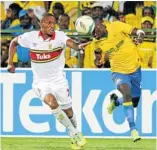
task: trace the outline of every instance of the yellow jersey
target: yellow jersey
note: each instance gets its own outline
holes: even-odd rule
[[[141,67],[144,68],[149,68],[148,63],[150,59],[153,59],[154,52],[156,48],[156,44],[152,42],[143,42],[139,47],[139,51],[141,63]]]
[[[10,27],[17,26],[15,25],[20,25],[20,20],[18,19],[17,19],[13,20],[13,21],[10,25]]]
[[[71,68],[77,68],[79,64],[78,65],[78,60],[76,56],[75,57],[75,53],[73,57],[72,54],[73,56],[72,52],[72,49],[68,47],[66,47],[65,52],[65,56],[66,64]],[[74,51],[74,50],[73,49],[73,51]]]
[[[5,7],[4,6],[4,2],[0,2],[0,6],[1,10],[0,11],[1,11],[0,16],[0,21],[4,21],[6,17]]]
[[[95,39],[85,47],[84,52],[85,53],[84,60],[84,68],[96,68],[96,67],[94,63],[95,56],[94,51],[99,48],[99,42],[100,44],[101,40],[98,41]]]
[[[132,39],[127,35],[131,34],[131,33],[134,28],[130,25],[119,21],[115,21],[115,22],[108,24],[106,24],[107,29],[108,33],[108,37],[101,41],[100,40],[99,46],[102,50],[103,52],[108,54],[109,56],[110,61],[111,69],[112,72],[116,72],[125,74],[129,74],[134,72],[140,67],[139,56],[137,46],[133,43]]]
[[[156,65],[157,59],[157,51],[154,51],[153,58],[152,68],[157,68],[157,63]]]
[[[23,2],[19,1],[15,1],[16,3],[20,5],[20,7],[21,7],[26,10],[33,7],[38,7],[45,8],[44,2],[42,1],[27,1]]]
[[[67,13],[73,9],[73,8],[77,8],[78,6],[78,2],[76,1],[59,1],[59,3],[61,3],[64,7],[65,13]],[[54,4],[58,2],[56,1],[52,1],[50,7],[49,12],[52,13],[53,7]]]

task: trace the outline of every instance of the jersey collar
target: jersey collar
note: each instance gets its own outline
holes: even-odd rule
[[[52,40],[56,39],[55,38],[56,33],[54,32],[51,37],[50,39],[49,37],[49,41]],[[46,40],[43,35],[43,32],[41,31],[39,31],[39,36],[40,36],[44,39],[42,40]]]

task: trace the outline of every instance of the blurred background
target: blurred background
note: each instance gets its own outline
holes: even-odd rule
[[[56,28],[58,30],[62,30],[76,42],[81,43],[91,41],[91,43],[86,46],[84,53],[77,52],[70,48],[66,48],[65,55],[66,59],[66,63],[65,68],[96,68],[94,61],[95,57],[99,55],[101,56],[101,50],[97,48],[96,39],[89,35],[80,35],[76,32],[75,27],[75,22],[78,17],[82,15],[87,15],[91,16],[94,20],[99,21],[105,24],[113,22],[118,20],[132,25],[135,27],[143,29],[146,33],[144,41],[141,45],[138,46],[140,59],[142,68],[156,68],[156,54],[157,56],[156,47],[156,1],[99,1],[85,1],[81,2],[75,1],[65,1],[61,2],[47,1],[0,1],[1,13],[0,12],[1,25],[0,23],[1,29],[1,67],[7,67],[8,52],[10,41],[15,37],[28,31],[35,30],[39,30],[40,28],[39,22],[43,13],[47,12],[52,13],[55,17],[57,21]],[[31,67],[29,52],[29,49],[21,46],[17,46],[17,52],[14,58],[14,63],[16,67],[26,68]],[[110,62],[106,56],[102,68],[110,68]]]

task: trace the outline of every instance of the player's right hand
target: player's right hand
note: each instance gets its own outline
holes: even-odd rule
[[[7,71],[11,73],[15,73],[15,69],[14,65],[12,65],[8,64],[7,69]]]
[[[136,38],[132,41],[137,45],[138,45],[142,43],[143,41],[143,39],[137,38]]]
[[[105,63],[100,60],[96,60],[95,58],[94,63],[97,68],[102,68],[104,64]]]

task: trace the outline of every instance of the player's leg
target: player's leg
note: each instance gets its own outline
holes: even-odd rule
[[[123,96],[124,101],[123,104],[124,111],[125,117],[126,117],[129,124],[130,129],[132,138],[135,143],[137,141],[140,140],[140,137],[136,128],[134,117],[134,108],[132,102],[131,92],[131,88],[126,84],[121,84],[118,89],[122,94]]]
[[[114,110],[117,106],[122,105],[124,100],[123,101],[123,97],[119,97],[114,93],[110,95],[110,103],[108,107],[107,107],[109,115],[110,114],[112,114]],[[129,77],[127,75],[118,73],[112,73],[112,78],[115,84],[115,85],[117,89],[119,85],[123,83],[125,83],[125,81],[129,81]]]
[[[108,113],[111,114],[112,114],[114,110],[117,106],[122,105],[124,100],[123,101],[123,97],[119,97],[114,93],[110,95],[110,100],[111,102],[108,107]],[[139,97],[132,97],[133,108],[134,107],[135,109],[138,105],[140,99],[140,95]]]
[[[83,141],[77,141],[79,140],[76,141],[77,137],[78,139],[82,139],[81,135],[78,132],[71,122],[69,118],[70,115],[70,117],[73,116],[72,108],[71,110],[70,107],[67,111],[66,109],[65,112],[63,111],[57,102],[56,98],[51,94],[47,94],[44,99],[44,102],[48,105],[49,105],[52,110],[53,115],[54,115],[59,122],[64,126],[69,129],[69,131],[71,134],[72,139],[71,137],[72,141],[73,139],[72,144],[72,149],[81,149],[81,145],[82,146],[86,143],[81,142]],[[77,142],[79,142],[77,146],[76,143]],[[67,113],[67,114],[65,113],[66,111]]]
[[[136,79],[132,82],[131,83],[132,88],[131,86],[132,100],[133,106],[135,109],[138,105],[140,99],[141,91],[141,87],[140,89],[141,85],[140,86],[141,79],[141,75],[138,75],[138,79],[137,76],[137,72],[135,77],[134,73],[133,76],[134,79],[136,77]],[[108,113],[111,114],[112,114],[112,113],[117,106],[122,105],[124,100],[123,101],[123,97],[118,97],[114,92],[112,95],[111,93],[110,100],[111,102],[109,106],[108,107]]]
[[[57,101],[54,95],[52,94],[48,94],[44,97],[44,101],[51,109],[53,114],[60,123],[64,126],[69,129],[69,131],[73,133],[73,134],[77,134],[77,131],[72,124],[70,120],[66,114],[61,108],[57,102]]]
[[[137,107],[140,100],[141,92],[141,68],[138,68],[136,72],[130,75],[132,87],[131,92],[132,90],[132,100],[134,108],[136,108]]]
[[[123,98],[122,103],[123,101],[123,106],[125,117],[126,117],[129,124],[130,129],[131,133],[135,130],[136,132],[136,127],[134,119],[134,110],[132,102],[131,87],[131,81],[129,76],[124,74],[117,73],[113,73],[113,80],[115,83],[117,88],[122,94]],[[132,139],[135,141],[136,141],[136,139]],[[115,106],[116,108],[116,104],[115,102]]]
[[[139,67],[136,72],[130,75],[129,74],[129,78],[131,78],[131,91],[133,107],[136,108],[138,105],[140,99],[141,91],[141,70]],[[113,110],[118,106],[123,104],[123,97],[118,97],[114,92],[110,97],[111,102],[108,108],[108,113],[111,114],[112,114]],[[114,82],[117,82],[121,80],[121,78],[118,78],[118,73],[114,73],[112,74]],[[127,78],[124,80],[128,80]],[[125,78],[124,76],[123,78]]]
[[[133,97],[132,99],[133,107],[136,108],[137,108],[138,105],[140,100],[140,96],[138,97]]]
[[[74,149],[79,149],[78,146],[80,147],[80,148],[86,144],[86,141],[82,134],[83,133],[78,132],[78,134],[73,135],[73,134],[69,132],[69,134],[71,138],[72,146],[71,144],[73,150]],[[65,113],[66,113],[74,127],[77,128],[77,124],[76,117],[73,111],[72,107],[68,108],[64,109],[66,108],[63,108],[63,109]],[[63,106],[65,107],[66,105]]]
[[[130,75],[131,83],[132,87],[131,85],[132,89],[131,87],[132,98],[132,101],[134,109],[134,111],[137,107],[140,99],[141,93],[141,68],[138,68],[136,72]],[[135,141],[140,140],[140,138],[139,134],[137,130],[133,130],[131,134],[134,140]]]
[[[62,109],[67,115],[73,125],[76,130],[77,126],[76,116],[75,115],[72,108],[72,102],[71,98],[69,94],[69,90],[67,86],[66,85],[64,89],[61,85],[62,88],[58,89],[56,92],[57,98],[59,99],[57,99],[59,104]],[[86,141],[84,137],[81,135],[83,134],[77,131],[76,135],[75,133],[74,135],[70,130],[70,133],[69,131],[70,135],[72,143],[72,148],[74,149],[78,149],[85,145]]]
[[[110,103],[108,107],[107,107],[109,115],[110,114],[112,114],[115,108],[118,106],[123,104],[123,97],[119,97],[114,93],[110,95]]]
[[[74,127],[77,129],[77,123],[76,116],[73,111],[72,108],[73,107],[71,107],[66,109],[64,108],[63,110],[67,115]]]

